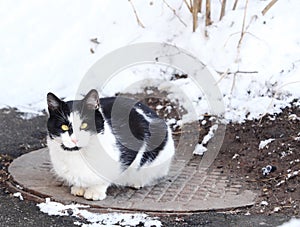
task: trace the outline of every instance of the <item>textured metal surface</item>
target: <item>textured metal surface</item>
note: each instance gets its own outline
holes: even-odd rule
[[[79,197],[72,196],[69,192],[69,188],[57,181],[51,172],[51,166],[47,149],[42,149],[22,156],[13,161],[9,168],[11,174],[15,183],[19,184],[26,191],[38,196],[48,197],[63,203],[76,202],[90,205],[97,208],[109,208],[119,210],[136,210],[156,212],[185,212],[202,211],[233,208],[252,205],[255,199],[255,193],[244,189],[239,182],[233,182],[229,177],[222,174],[220,170],[216,169],[208,171],[200,168],[201,157],[195,157],[188,151],[176,154],[168,177],[156,185],[143,188],[138,190],[126,187],[110,187],[107,192],[108,196],[104,201],[89,201]]]

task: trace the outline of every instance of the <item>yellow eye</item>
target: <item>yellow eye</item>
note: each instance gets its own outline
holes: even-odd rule
[[[86,129],[88,125],[87,123],[82,123],[80,127],[80,129]]]
[[[64,131],[68,131],[69,129],[70,128],[66,125],[64,123],[61,127],[62,130]]]

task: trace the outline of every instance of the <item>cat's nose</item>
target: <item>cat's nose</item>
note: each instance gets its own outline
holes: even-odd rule
[[[74,138],[72,138],[71,141],[75,144],[79,143],[78,142],[78,139]]]

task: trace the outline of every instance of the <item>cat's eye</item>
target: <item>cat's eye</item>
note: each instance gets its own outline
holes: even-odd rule
[[[87,128],[88,124],[86,123],[82,123],[80,127],[80,129],[82,129],[83,130]]]
[[[69,129],[70,128],[66,125],[64,123],[61,127],[62,130],[64,131],[68,131]]]

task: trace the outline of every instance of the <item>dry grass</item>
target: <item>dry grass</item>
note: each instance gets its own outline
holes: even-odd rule
[[[203,1],[201,0],[183,0],[186,6],[187,6],[193,17],[193,32],[195,32],[198,26],[198,13],[202,13],[202,5]],[[205,26],[209,26],[214,23],[211,19],[211,14],[213,13],[211,9],[211,0],[206,0],[205,3]],[[226,14],[227,0],[220,0],[221,4],[221,10],[219,18],[219,20],[223,20],[222,19],[225,15]],[[262,14],[265,15],[270,9],[278,0],[271,0],[267,6],[262,10]],[[233,5],[232,10],[236,10],[239,2],[238,0],[235,0]],[[247,7],[248,3],[246,3]]]
[[[224,18],[226,7],[226,2],[228,1],[224,0],[222,2],[220,17],[219,20],[222,20],[223,16]]]
[[[163,0],[164,4],[171,10],[181,23],[186,27],[187,27],[187,24],[180,18],[175,9],[168,4],[167,1]]]
[[[235,0],[232,10],[236,10],[237,4],[238,4],[238,0]]]
[[[206,0],[206,12],[205,21],[205,25],[208,26],[212,24],[211,17],[211,0]]]
[[[142,27],[142,28],[146,28],[145,27],[139,18],[139,17],[135,8],[134,5],[131,0],[128,0],[130,3],[135,15],[138,25]]]
[[[198,14],[200,10],[201,12],[200,4],[200,0],[194,0],[193,3],[193,5],[191,5],[191,10],[193,18],[193,31],[194,33],[198,25]],[[201,2],[202,4],[202,1]]]
[[[202,11],[203,0],[193,0],[193,3],[192,0],[183,0],[188,9],[192,14],[193,20],[193,32],[195,32],[198,26],[198,13],[201,13]],[[211,5],[211,0],[206,0],[205,3],[205,25],[208,26],[209,26],[214,23],[213,22],[211,18],[211,12],[212,14]],[[221,7],[221,11],[219,19],[221,20],[225,15],[226,11],[227,0],[222,0]],[[236,8],[237,0],[235,2],[234,10]]]
[[[205,6],[204,5],[204,0],[182,0],[186,7],[187,7],[189,11],[192,15],[193,21],[192,28],[193,32],[195,32],[198,26],[198,20],[199,22],[198,14],[204,12],[201,10],[204,10],[202,6],[204,6],[205,8],[205,27],[209,26],[213,24],[213,22],[211,18],[212,12],[213,14],[212,9],[211,0],[205,0]],[[168,3],[172,1],[162,0],[166,6],[170,9],[182,24],[187,27],[187,25],[179,16],[176,11],[176,10]],[[226,13],[227,4],[227,0],[220,0],[221,8],[219,19],[220,20],[222,20]],[[132,1],[133,0],[128,0],[130,3],[136,18],[138,25],[142,27],[143,28],[145,28],[144,24],[141,21],[139,17]],[[263,10],[261,11],[264,16],[270,9],[278,0],[271,0]],[[238,0],[235,0],[233,5],[232,10],[236,10],[239,2]],[[242,30],[239,45],[245,33],[245,31],[246,30]],[[244,1],[246,2],[246,8],[247,10],[248,1]],[[245,21],[245,17],[244,19],[243,23]],[[207,35],[206,31],[205,34]],[[244,25],[243,28],[244,29]]]
[[[268,11],[278,0],[273,0],[262,10],[262,14],[265,15]]]
[[[238,48],[237,46],[238,50],[239,50],[241,46],[242,41],[245,34],[245,27],[246,19],[248,4],[248,0],[246,0],[244,14],[242,26],[241,34],[238,44]]]

